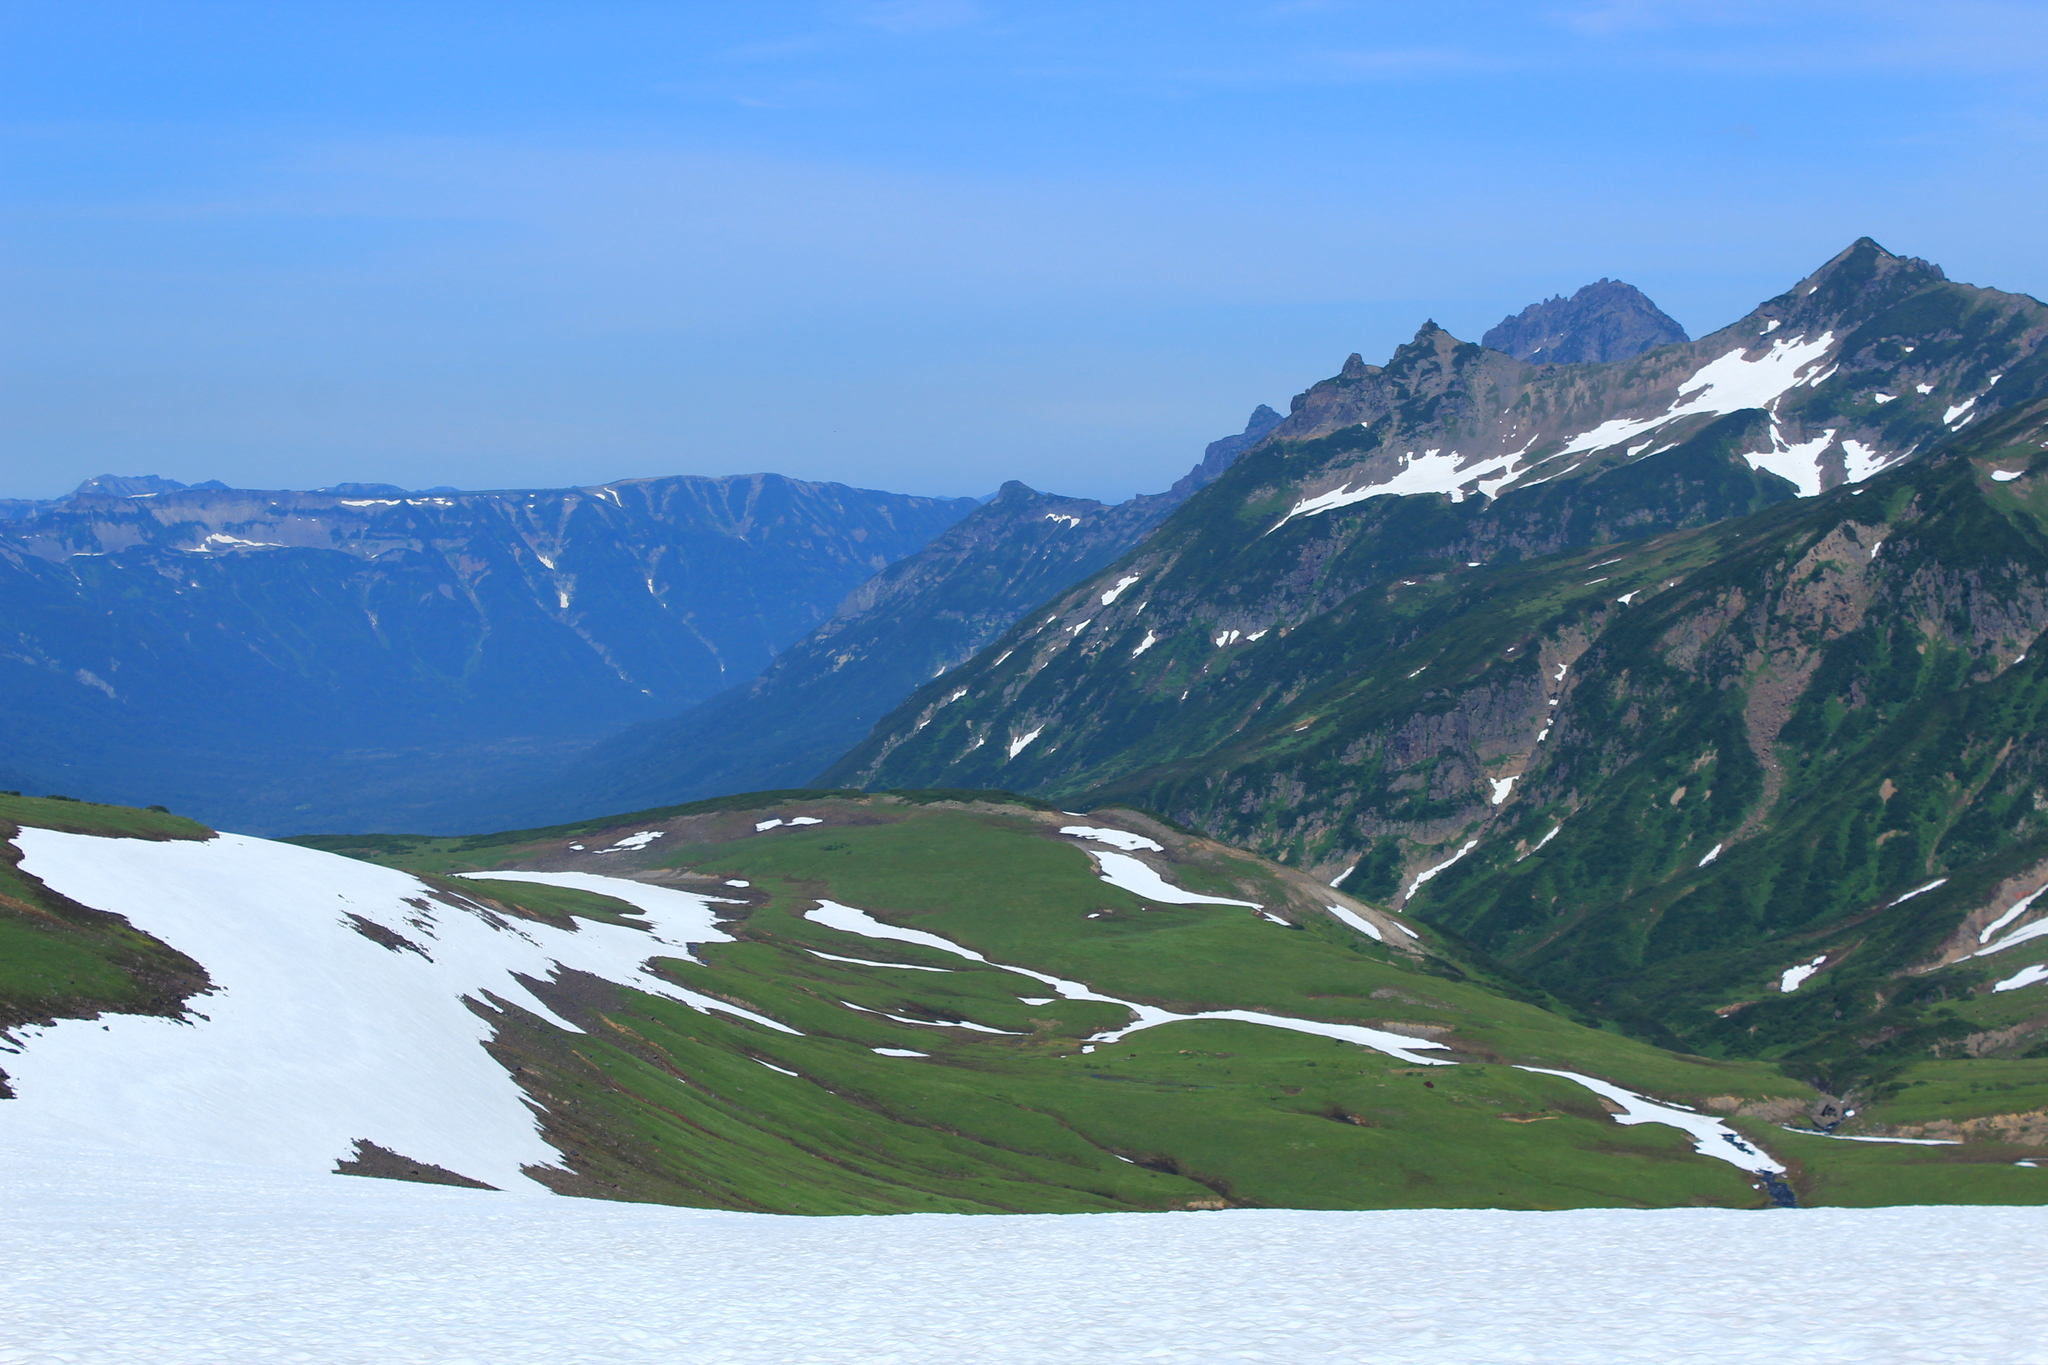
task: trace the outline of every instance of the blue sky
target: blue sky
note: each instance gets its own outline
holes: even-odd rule
[[[1605,275],[1636,282],[1696,334],[1724,325],[1864,233],[1976,283],[2048,294],[2048,4],[1891,0],[1173,3],[834,0],[830,3],[108,3],[10,0],[0,8],[0,441],[0,496],[51,496],[103,470],[276,488],[357,480],[495,488],[760,469],[913,492],[985,494],[1005,478],[1106,499],[1162,488],[1261,401],[1279,405],[1356,350],[1377,361],[1429,316],[1469,338],[1528,302]]]

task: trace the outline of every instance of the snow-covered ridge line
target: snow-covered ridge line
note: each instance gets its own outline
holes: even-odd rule
[[[1470,456],[1442,446],[1398,453],[1395,471],[1382,477],[1351,478],[1336,487],[1300,498],[1265,534],[1270,534],[1296,518],[1318,515],[1384,495],[1442,494],[1459,503],[1474,486],[1479,496],[1490,497],[1548,466],[1554,466],[1530,484],[1558,477],[1594,454],[1626,445],[1628,458],[1648,458],[1665,428],[1689,418],[1721,416],[1746,409],[1760,409],[1770,415],[1771,441],[1765,449],[1743,455],[1751,465],[1788,479],[1804,497],[1821,493],[1819,460],[1835,443],[1839,427],[1796,442],[1782,434],[1775,411],[1780,400],[1795,388],[1818,386],[1833,375],[1836,367],[1821,364],[1834,351],[1837,339],[1831,330],[1816,337],[1778,337],[1759,357],[1749,359],[1750,341],[1705,362],[1674,386],[1675,395],[1663,411],[1640,417],[1612,417],[1563,440],[1561,448],[1533,460],[1526,459],[1535,442],[1491,457]],[[1844,441],[1847,481],[1856,483],[1888,463],[1861,442]],[[1952,424],[1967,402],[1943,419]]]

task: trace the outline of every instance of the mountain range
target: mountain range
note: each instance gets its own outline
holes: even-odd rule
[[[99,480],[0,529],[0,682],[15,703],[0,713],[0,778],[10,787],[190,809],[230,827],[271,833],[461,816],[479,792],[521,779],[627,725],[671,714],[750,676],[827,617],[850,590],[976,508],[975,500],[924,498],[764,476],[635,480],[579,489],[422,493],[360,485],[316,493],[172,487],[167,480]]]
[[[1863,239],[1731,325],[1696,340],[1618,281],[1533,306],[1472,345],[1428,322],[1382,366],[1353,355],[1279,414],[1264,408],[1170,492],[1111,507],[1008,485],[986,505],[863,503],[864,515],[938,523],[757,653],[746,680],[555,753],[544,790],[504,780],[485,799],[534,827],[494,833],[326,834],[274,845],[158,812],[0,794],[13,834],[0,902],[0,1007],[27,1043],[9,1069],[36,1131],[85,1133],[126,1093],[167,1155],[236,1145],[358,1174],[777,1211],[2041,1201],[2037,1150],[2048,1141],[2048,658],[2048,305],[1969,284]],[[227,494],[127,493],[81,555],[95,494],[11,524],[22,560],[288,564],[289,517],[195,526],[136,507]],[[165,1074],[190,1093],[240,1095],[250,1075],[295,1088],[274,1142],[235,1116],[153,1109]],[[387,1034],[373,1087],[308,1072]],[[326,502],[408,509],[462,498],[349,491]],[[530,599],[581,595],[514,559]],[[851,535],[803,542],[855,578]],[[404,828],[395,802],[356,828]]]
[[[547,781],[523,811],[505,811],[508,821],[545,822],[595,810],[623,810],[693,800],[728,792],[800,786],[851,747],[918,685],[964,662],[1038,604],[1130,551],[1167,515],[1281,422],[1279,414],[1260,404],[1241,433],[1209,443],[1201,463],[1163,494],[1141,495],[1115,505],[1037,492],[1015,481],[915,554],[898,561],[848,595],[830,619],[783,653],[758,677],[667,722],[638,726],[597,746]]]
[[[1995,988],[2003,965],[1964,959],[1964,942],[2036,888],[2031,643],[2048,621],[2048,564],[2031,495],[2048,394],[2048,311],[2032,299],[1964,286],[1865,241],[1723,332],[1613,365],[1531,368],[1427,329],[1380,371],[1358,366],[1298,398],[1294,417],[1130,556],[1050,603],[972,662],[918,692],[822,780],[856,786],[1001,785],[1063,801],[1132,803],[1460,931],[1517,972],[1647,1036],[1712,1055],[1773,1055],[1836,1087],[1881,1078],[1929,1051],[2015,1056],[2038,1048],[2048,1017]]]

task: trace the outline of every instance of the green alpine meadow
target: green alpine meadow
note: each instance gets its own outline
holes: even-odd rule
[[[2048,1102],[2048,690],[2048,307],[1963,283],[1864,239],[1730,327],[1694,341],[1631,287],[1610,282],[1530,309],[1472,345],[1428,323],[1382,367],[1360,360],[1222,442],[1172,491],[1112,507],[1011,487],[872,579],[758,677],[665,724],[627,730],[533,791],[475,792],[472,804],[545,809],[628,794],[646,809],[498,833],[320,833],[271,843],[151,810],[28,794],[0,797],[13,842],[0,896],[0,1015],[31,1034],[16,1091],[47,1094],[64,1020],[130,1019],[70,1064],[118,1089],[134,1056],[275,1107],[276,1139],[340,1174],[783,1214],[2041,1203]],[[52,1133],[101,1121],[88,1089],[37,1113]],[[193,1144],[240,1142],[217,1115],[166,1116]],[[309,1063],[290,1040],[338,1030],[363,1051]],[[324,1071],[390,1075],[393,1105]],[[301,969],[317,984],[251,1004]]]

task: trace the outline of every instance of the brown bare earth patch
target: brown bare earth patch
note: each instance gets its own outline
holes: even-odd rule
[[[1701,1106],[1711,1111],[1745,1117],[1754,1117],[1782,1123],[1807,1113],[1811,1106],[1809,1101],[1793,1097],[1772,1097],[1758,1098],[1735,1095],[1710,1096],[1703,1101]]]
[[[1981,1116],[1957,1121],[1937,1120],[1923,1124],[1902,1126],[1886,1134],[1892,1136],[1935,1138],[1966,1142],[2000,1142],[2018,1146],[2048,1147],[2048,1109],[2024,1112]]]
[[[455,1186],[494,1191],[498,1188],[430,1163],[416,1161],[363,1138],[354,1142],[354,1156],[336,1162],[334,1173],[346,1175]]]

